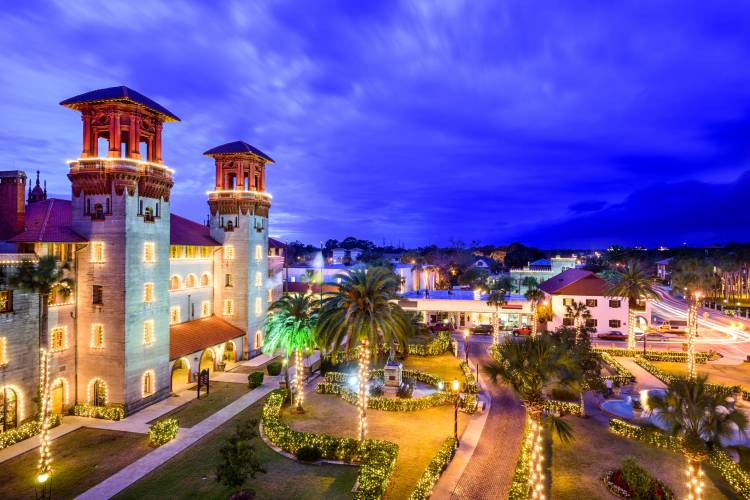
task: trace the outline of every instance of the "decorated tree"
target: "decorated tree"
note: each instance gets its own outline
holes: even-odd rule
[[[590,311],[584,302],[572,300],[570,304],[565,306],[566,308],[566,317],[567,317],[573,320],[576,333],[576,342],[580,341],[581,337],[582,337],[586,327],[586,323],[591,317]]]
[[[271,355],[279,349],[283,351],[287,360],[295,352],[295,404],[298,411],[303,411],[303,402],[304,396],[302,375],[303,371],[302,357],[305,350],[315,348],[316,340],[316,334],[317,312],[313,312],[313,303],[312,294],[292,293],[284,296],[272,304],[265,323],[266,333],[262,351]],[[288,360],[285,366],[285,376],[288,386]]]
[[[502,287],[505,283],[496,285],[490,292],[487,300],[487,304],[495,309],[492,315],[493,344],[499,344],[500,325],[499,324],[499,312],[503,306],[507,303],[507,299],[506,288]]]
[[[532,316],[531,335],[536,337],[539,323],[538,306],[545,298],[544,292],[534,286],[535,287],[529,287],[524,294],[525,298],[530,301]]]
[[[369,379],[369,367],[373,349],[378,350],[381,344],[388,346],[395,342],[405,351],[408,337],[413,333],[413,325],[409,317],[393,299],[397,299],[400,282],[398,276],[391,271],[380,266],[366,269],[354,269],[337,276],[340,280],[339,289],[324,300],[318,325],[318,337],[328,343],[333,353],[342,349],[347,353],[356,350],[358,355],[358,385],[359,439],[364,440],[366,433],[367,390]]]
[[[628,320],[627,324],[628,342],[628,349],[635,349],[636,345],[635,335],[636,309],[639,303],[644,300],[654,299],[658,297],[656,291],[654,278],[648,274],[638,261],[630,260],[623,270],[618,270],[609,276],[610,287],[607,293],[610,297],[624,298],[628,300]]]
[[[258,472],[266,473],[257,456],[253,440],[259,436],[255,429],[259,422],[252,420],[237,426],[235,434],[229,437],[226,442],[219,451],[223,461],[218,466],[216,472],[216,481],[230,487],[237,488],[243,485],[249,476],[254,479]]]

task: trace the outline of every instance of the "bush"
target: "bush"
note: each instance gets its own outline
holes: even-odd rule
[[[40,425],[38,420],[32,420],[24,423],[13,429],[0,433],[0,449],[3,449],[40,433]],[[60,425],[62,421],[62,417],[59,415],[50,415],[50,428]]]
[[[384,384],[382,380],[377,379],[370,382],[369,387],[369,395],[374,397],[378,397],[383,396],[384,392]]]
[[[123,419],[125,415],[124,407],[120,405],[104,406],[96,406],[85,404],[74,405],[73,414],[76,416],[113,420],[117,421]]]
[[[649,474],[637,464],[633,458],[627,458],[621,463],[620,471],[624,480],[632,492],[635,498],[640,499],[644,499],[651,498],[652,486],[653,481]]]
[[[321,450],[316,447],[312,446],[303,446],[297,450],[296,456],[299,461],[303,462],[307,462],[311,463],[316,462],[322,458]]]
[[[274,361],[267,364],[266,368],[269,376],[276,376],[280,374],[282,369],[282,363],[278,361]]]
[[[253,389],[260,386],[263,382],[264,376],[263,372],[253,372],[248,375],[248,384],[249,388]]]
[[[579,401],[579,394],[567,388],[561,387],[556,387],[551,390],[552,399],[562,401]]]
[[[412,397],[414,389],[414,379],[405,379],[400,385],[397,390],[396,394],[398,398],[402,398],[407,399]]]
[[[234,435],[230,436],[220,450],[223,461],[216,469],[216,481],[227,486],[236,488],[242,486],[250,475],[253,479],[258,472],[266,473],[256,455],[256,451],[253,442],[258,436],[256,430],[257,420],[250,420],[238,426]]]
[[[168,419],[161,420],[150,426],[149,433],[149,441],[151,445],[157,447],[167,443],[176,437],[179,426],[177,419],[173,418],[166,418]]]
[[[415,488],[410,495],[409,500],[425,500],[430,497],[432,490],[440,475],[450,462],[454,455],[458,442],[452,437],[447,439],[427,466]]]

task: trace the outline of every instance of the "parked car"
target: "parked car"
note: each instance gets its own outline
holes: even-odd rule
[[[596,338],[604,340],[609,340],[622,341],[627,339],[627,335],[620,331],[609,331],[611,332],[598,334]]]
[[[481,325],[477,325],[472,328],[472,333],[477,334],[488,334],[492,333],[492,326],[488,324],[479,324]]]
[[[531,331],[527,326],[525,326],[511,330],[514,336],[525,335],[529,335]]]
[[[446,324],[440,323],[439,324],[435,324],[430,326],[430,328],[433,333],[438,332],[445,331],[449,331],[452,329],[450,324]]]

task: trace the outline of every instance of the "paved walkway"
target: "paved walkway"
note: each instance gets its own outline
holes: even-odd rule
[[[443,494],[433,498],[480,499],[500,499],[508,497],[521,443],[525,420],[525,412],[521,404],[507,387],[493,384],[480,374],[481,381],[491,399],[491,405],[478,443],[462,475],[449,495]],[[488,343],[470,342],[470,360],[473,365],[478,361],[481,365],[489,362],[490,358],[486,351]]]
[[[662,388],[666,387],[664,383],[636,363],[633,358],[616,357],[615,359],[623,365],[636,379],[634,390],[639,391],[645,389]]]

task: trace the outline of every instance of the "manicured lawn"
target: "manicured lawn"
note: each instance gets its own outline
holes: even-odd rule
[[[219,451],[228,436],[232,435],[240,422],[259,418],[263,400],[254,404],[183,452],[125,490],[115,497],[119,499],[208,498],[226,499],[235,491],[216,482],[215,470],[221,459]],[[257,499],[340,499],[351,498],[351,493],[358,471],[357,467],[341,465],[304,465],[281,456],[266,446],[260,439],[255,439],[255,445],[258,456],[267,473],[257,475],[255,479],[249,479],[244,488],[255,490]]]
[[[555,499],[612,498],[602,483],[601,478],[607,471],[618,467],[623,458],[630,456],[635,458],[640,465],[654,476],[669,486],[678,498],[687,498],[684,483],[686,463],[681,454],[652,447],[647,444],[619,437],[609,432],[607,425],[594,418],[583,419],[570,417],[565,420],[570,423],[576,439],[571,443],[563,446],[555,437],[552,458],[552,488],[550,497]],[[704,500],[731,498],[735,498],[732,492],[722,481],[719,475],[712,469],[704,468],[706,475],[704,494]],[[724,491],[720,491],[716,482]]]
[[[464,376],[459,364],[463,358],[457,358],[449,353],[436,356],[423,356],[409,355],[403,360],[404,368],[426,372],[440,377],[449,382],[456,378],[460,381],[464,381]],[[352,373],[357,373],[357,362],[351,361],[341,365],[335,370]],[[373,361],[372,368],[382,368],[388,356],[383,356],[378,359]]]
[[[50,447],[52,458],[52,493],[55,498],[72,498],[84,492],[152,450],[149,446],[147,436],[143,434],[85,428],[81,428],[52,441]],[[35,485],[34,478],[39,458],[38,448],[0,464],[0,498],[6,499],[17,498],[35,498]]]
[[[738,384],[745,389],[750,389],[750,363],[744,363],[736,365],[724,365],[713,363],[695,364],[699,375],[708,375],[708,382],[733,386]],[[651,362],[656,366],[661,369],[670,374],[683,377],[687,376],[687,363],[663,362]]]
[[[212,381],[210,384],[210,392],[207,397],[202,389],[201,394],[201,399],[195,399],[184,405],[155,420],[161,420],[168,417],[177,418],[180,427],[191,427],[237,399],[247,393],[249,390],[246,384]]]
[[[446,406],[411,412],[367,411],[368,437],[392,441],[399,445],[398,459],[387,498],[404,499],[408,497],[421,476],[425,468],[447,437],[453,434],[453,406]],[[305,394],[305,403],[306,413],[298,415],[288,411],[284,411],[284,419],[296,430],[350,437],[357,437],[357,408],[336,396],[316,394],[313,389]],[[459,412],[459,436],[468,422],[468,415]]]

